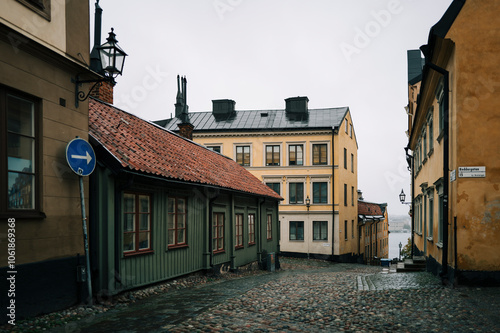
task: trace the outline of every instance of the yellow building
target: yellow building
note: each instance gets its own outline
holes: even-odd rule
[[[387,203],[371,203],[359,198],[358,204],[359,248],[359,252],[365,263],[379,264],[379,258],[388,258],[389,254],[388,247],[389,239],[388,222]]]
[[[474,0],[462,1],[454,0],[440,21],[430,29],[428,44],[420,47],[425,59],[425,66],[421,67],[420,51],[409,51],[409,89],[409,126],[408,159],[412,165],[413,254],[427,257],[427,269],[442,276],[443,281],[464,284],[498,284],[500,279],[500,155],[498,150],[500,139],[500,100],[498,96],[500,77],[500,43],[500,22],[496,16],[500,11],[500,2],[493,0],[478,1]]]
[[[187,114],[183,113],[185,101],[179,93],[176,107],[176,117],[155,123],[177,132],[179,124],[190,122],[194,127],[193,140],[235,160],[278,193],[284,198],[279,208],[280,222],[280,249],[283,254],[349,261],[357,259],[358,254],[357,207],[357,143],[349,107],[318,109],[308,109],[308,97],[297,97],[286,99],[286,106],[284,110],[268,110],[236,111],[234,100],[213,100],[213,112],[195,112]]]

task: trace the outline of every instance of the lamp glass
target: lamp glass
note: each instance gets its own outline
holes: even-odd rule
[[[405,202],[406,195],[405,194],[403,190],[402,190],[399,196],[400,202],[403,203]]]

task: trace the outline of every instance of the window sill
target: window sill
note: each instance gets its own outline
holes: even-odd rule
[[[422,162],[422,165],[426,164],[426,163],[428,159],[426,155]]]
[[[437,242],[436,244],[438,248],[442,249],[443,247],[443,243],[441,242]]]
[[[143,255],[149,254],[153,254],[154,252],[154,250],[142,250],[140,251],[133,252],[127,253],[123,253],[123,257],[127,258],[128,257],[133,257]]]
[[[254,246],[257,244],[255,243],[248,243],[248,245],[249,247]]]
[[[235,246],[235,250],[239,250],[244,249],[244,246],[242,245],[238,246]]]
[[[434,148],[431,148],[428,153],[428,154],[429,159],[432,154],[433,154]]]
[[[428,238],[427,236],[427,241],[432,242],[433,242],[433,238],[434,237],[430,236]]]
[[[302,242],[305,240],[288,240],[291,242]]]
[[[168,250],[171,250],[183,248],[187,248],[188,246],[188,244],[180,244],[178,245],[170,245],[168,246]]]
[[[225,252],[224,248],[223,250],[221,250],[213,251],[213,253],[214,255],[226,253]]]
[[[45,219],[47,215],[43,212],[39,212],[33,211],[27,212],[13,211],[9,213],[0,213],[0,218],[3,219],[13,218],[21,220],[22,219]]]

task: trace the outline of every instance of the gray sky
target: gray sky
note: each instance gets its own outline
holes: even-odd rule
[[[410,188],[410,175],[407,170],[403,149],[406,145],[407,118],[404,109],[407,102],[407,74],[406,51],[427,43],[429,29],[442,17],[452,0],[142,0],[101,0],[100,5],[103,9],[102,44],[113,26],[120,46],[128,53],[122,77],[117,78],[114,97],[116,106],[147,120],[168,119],[174,111],[177,73],[188,78],[187,97],[190,112],[211,110],[213,99],[234,99],[238,110],[285,109],[285,97],[308,96],[310,108],[322,108],[348,106],[351,112],[358,143],[358,186],[367,201],[388,203],[389,214],[407,214],[408,206],[400,204],[398,197],[402,187],[409,198]],[[93,20],[95,0],[89,0],[91,7],[91,35],[93,40]]]

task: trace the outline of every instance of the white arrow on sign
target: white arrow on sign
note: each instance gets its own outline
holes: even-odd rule
[[[82,159],[87,160],[87,165],[89,164],[92,159],[92,158],[88,152],[87,150],[86,155],[87,156],[79,155],[71,155],[71,158],[78,159]]]

